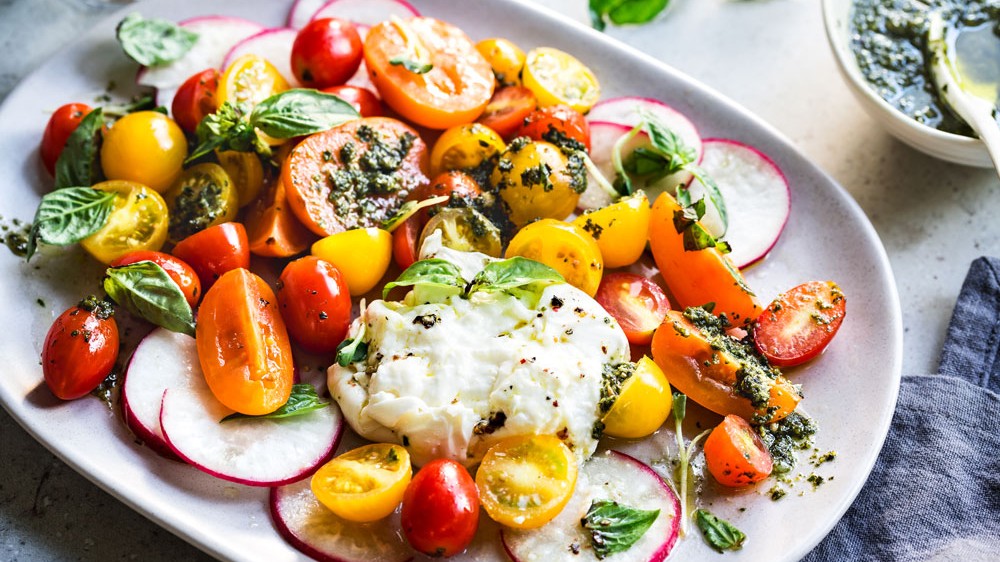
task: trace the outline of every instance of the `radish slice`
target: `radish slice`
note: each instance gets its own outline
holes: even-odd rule
[[[678,537],[680,505],[676,495],[658,474],[648,466],[632,457],[616,451],[611,451],[594,456],[582,466],[578,479],[576,491],[563,511],[548,524],[538,529],[526,530],[503,529],[502,534],[503,544],[509,556],[516,562],[574,560],[598,560],[593,548],[589,533],[580,523],[594,500],[610,500],[639,509],[648,510],[659,509],[659,515],[650,527],[635,544],[626,551],[608,556],[606,561],[660,562],[669,555]]]
[[[704,143],[704,155],[701,166],[717,183],[727,207],[729,223],[724,239],[730,242],[733,251],[728,255],[739,268],[746,267],[762,259],[774,247],[790,215],[790,190],[785,176],[772,160],[755,148],[736,141],[723,139],[706,139]],[[709,199],[705,216],[701,222],[714,235],[721,233],[722,224],[717,211]],[[694,181],[691,186],[692,199],[696,199],[704,195],[704,188]]]
[[[414,553],[401,533],[399,509],[384,520],[367,524],[349,522],[335,515],[317,500],[310,487],[310,478],[295,483],[272,489],[270,493],[270,513],[280,534],[293,546],[310,557],[323,562],[401,562],[411,559]]]
[[[253,486],[273,486],[295,481],[312,472],[330,457],[342,433],[343,419],[339,409],[334,405],[303,415],[284,419],[241,419],[220,423],[221,419],[233,412],[214,398],[199,369],[194,383],[186,387],[175,387],[164,390],[160,416],[160,423],[166,442],[179,457],[203,471],[223,479]]]
[[[332,18],[337,18],[351,21],[357,24],[364,24],[372,26],[396,16],[403,19],[419,16],[419,11],[407,2],[403,0],[330,0],[314,13],[311,19]]]
[[[140,68],[135,81],[140,85],[155,87],[157,91],[157,103],[170,108],[175,91],[188,78],[196,73],[209,68],[221,68],[226,55],[232,47],[241,41],[262,31],[265,27],[245,19],[222,16],[204,16],[183,21],[178,25],[198,34],[198,39],[194,46],[180,59],[164,65]]]
[[[273,65],[292,87],[296,87],[300,85],[291,68],[290,64],[292,47],[297,34],[297,30],[289,28],[272,28],[264,30],[241,41],[231,48],[226,55],[222,64],[223,69],[227,68],[236,58],[248,54],[252,54],[262,57]]]
[[[300,29],[313,19],[313,15],[325,4],[327,0],[295,0],[289,12],[286,22],[287,27],[295,29]]]

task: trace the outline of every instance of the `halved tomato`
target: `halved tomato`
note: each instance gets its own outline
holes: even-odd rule
[[[116,193],[114,207],[105,224],[101,229],[81,241],[82,247],[104,264],[109,264],[118,258],[130,252],[138,250],[159,250],[167,240],[168,226],[168,213],[167,204],[159,193],[137,182],[121,180],[113,180],[95,184],[92,188]]]
[[[626,272],[615,272],[604,276],[594,298],[618,321],[631,345],[647,345],[651,342],[654,332],[660,325],[670,307],[666,294],[660,286],[650,279],[637,274]]]
[[[538,107],[535,95],[529,89],[519,86],[509,86],[497,90],[484,110],[477,120],[498,133],[507,141],[511,140],[522,125],[525,118]]]
[[[650,435],[659,429],[671,414],[672,404],[672,395],[669,383],[662,370],[648,357],[643,356],[636,364],[636,369],[632,375],[623,385],[618,397],[611,408],[602,420],[605,425],[604,433],[613,437],[632,438],[641,438]]]
[[[527,54],[522,74],[522,83],[534,93],[542,107],[564,104],[581,113],[587,113],[600,97],[600,88],[597,80],[592,71],[576,58],[566,52],[548,47],[540,47],[532,50]]]
[[[190,306],[194,309],[202,295],[200,279],[192,267],[178,257],[157,251],[138,250],[128,253],[109,264],[113,267],[118,267],[144,261],[151,261],[161,267],[180,288]]]
[[[326,463],[312,477],[311,488],[318,500],[335,514],[350,521],[361,522],[377,521],[391,514],[401,502],[412,475],[410,457],[406,449],[396,444],[377,443],[363,446],[344,453]]]
[[[164,195],[170,213],[169,232],[169,239],[175,243],[207,228],[233,220],[236,216],[239,204],[239,197],[235,188],[227,173],[220,165],[213,163],[203,163],[187,168]]]
[[[219,80],[218,99],[219,106],[225,102],[246,104],[251,108],[270,96],[289,89],[289,85],[283,76],[272,64],[262,57],[252,54],[246,54],[231,62]]]
[[[745,419],[735,415],[727,415],[722,422],[713,430],[704,443],[704,450],[706,467],[720,484],[730,487],[742,487],[761,481],[769,476],[773,468],[773,461],[771,455],[759,436]]]
[[[819,355],[827,346],[836,334],[846,314],[846,299],[837,284],[830,281],[814,281],[800,285],[777,297],[758,317],[753,330],[755,346],[773,364],[779,366],[792,366],[801,364]]]
[[[596,240],[608,268],[624,267],[635,263],[645,250],[651,216],[651,211],[648,199],[642,191],[636,193],[600,209],[579,216],[572,222],[586,231]]]
[[[246,230],[241,223],[229,222],[213,226],[186,238],[175,245],[172,253],[189,264],[198,274],[202,287],[206,289],[214,284],[224,273],[237,268],[249,268],[250,254]]]

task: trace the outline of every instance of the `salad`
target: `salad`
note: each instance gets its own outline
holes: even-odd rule
[[[630,98],[600,99],[598,77],[571,54],[544,47],[524,53],[502,38],[475,43],[445,21],[417,16],[407,4],[389,3],[361,39],[347,0],[337,0],[295,34],[258,30],[239,42],[225,42],[253,28],[247,21],[206,18],[179,26],[130,15],[117,30],[126,53],[147,64],[139,80],[155,84],[162,105],[174,84],[170,112],[76,108],[56,113],[43,145],[59,145],[53,167],[56,187],[39,205],[27,250],[78,243],[109,268],[103,286],[108,297],[88,299],[59,317],[42,352],[46,382],[61,399],[83,396],[104,379],[118,357],[116,312],[160,326],[140,342],[128,366],[121,398],[129,426],[150,446],[227,480],[274,487],[270,502],[276,525],[294,546],[320,558],[459,554],[470,545],[481,517],[501,523],[504,548],[515,560],[559,552],[638,559],[664,559],[689,522],[688,504],[698,476],[688,470],[703,437],[706,469],[718,483],[742,488],[768,478],[773,462],[791,462],[786,435],[811,433],[809,421],[796,411],[801,394],[775,368],[809,361],[824,349],[844,317],[844,296],[832,282],[806,283],[763,307],[737,270],[763,257],[779,236],[788,212],[788,188],[778,168],[754,148],[727,139],[702,140],[686,118],[659,101]],[[595,453],[603,434],[635,440],[674,429],[676,472],[618,453]],[[717,429],[688,441],[679,429],[688,399],[726,416]],[[740,531],[704,510],[696,510],[695,521],[715,548],[739,548]],[[374,442],[327,460],[345,424]],[[298,383],[308,362],[325,361],[333,406],[324,403],[324,382]],[[220,71],[202,70],[205,44],[226,44]],[[286,48],[291,71],[269,63]],[[150,28],[161,43],[150,60]],[[275,260],[250,267],[250,254]],[[331,78],[324,71],[345,65],[350,69]],[[655,262],[663,284],[647,273]],[[744,218],[750,200],[761,208]],[[343,42],[345,53],[325,49]]]

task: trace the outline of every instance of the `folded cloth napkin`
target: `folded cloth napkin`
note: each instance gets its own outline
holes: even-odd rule
[[[861,561],[948,561],[971,562],[1000,560],[1000,356],[1000,258],[980,258],[972,263],[955,308],[940,359],[938,374],[903,376],[898,402],[887,439],[867,483],[856,500],[830,534],[803,561],[808,562]]]

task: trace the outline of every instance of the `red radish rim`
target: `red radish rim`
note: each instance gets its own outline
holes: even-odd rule
[[[413,14],[412,17],[418,17],[422,14],[414,6],[405,0],[388,0]],[[310,21],[317,18],[315,16],[329,7],[341,1],[342,0],[329,0],[316,10],[310,18]]]
[[[267,35],[284,32],[291,32],[293,35],[298,33],[296,29],[288,27],[276,27],[274,28],[267,28],[248,37],[238,42],[232,46],[226,54],[219,70],[224,71],[234,59],[234,54],[239,47],[250,41]]]
[[[218,20],[233,21],[237,21],[248,24],[264,29],[265,26],[251,20],[237,16],[227,16],[219,14],[212,14],[214,15],[195,16],[178,22],[177,25],[182,26],[186,26],[194,23],[198,23],[204,21],[214,21]]]
[[[156,453],[161,456],[171,460],[182,461],[168,444],[162,436],[140,421],[134,413],[129,401],[126,382],[136,354],[134,350],[123,371],[125,373],[121,388],[121,394],[123,418],[127,426],[140,441]],[[141,345],[147,334],[139,343],[136,348]]]

